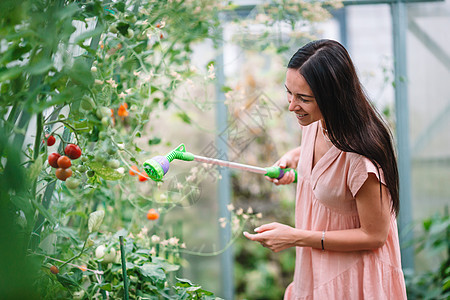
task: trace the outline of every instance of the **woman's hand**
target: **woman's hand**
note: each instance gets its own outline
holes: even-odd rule
[[[275,166],[279,167],[283,169],[288,168],[296,169],[298,164],[300,153],[300,147],[295,148],[289,151],[285,154],[276,162],[275,162],[273,166]],[[292,171],[285,173],[283,177],[279,179],[273,178],[266,176],[264,177],[269,181],[270,181],[277,185],[283,184],[291,184],[295,179],[295,175],[294,171]]]
[[[296,240],[298,239],[298,235],[300,231],[290,226],[275,222],[273,223],[265,224],[255,229],[256,234],[251,234],[247,232],[243,232],[244,236],[253,241],[257,241],[263,246],[275,252],[278,252],[288,248],[296,246]]]

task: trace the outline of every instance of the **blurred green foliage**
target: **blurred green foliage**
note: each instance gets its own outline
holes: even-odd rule
[[[437,214],[427,219],[422,222],[422,234],[418,235],[412,242],[415,247],[417,253],[424,254],[427,259],[438,258],[439,263],[437,268],[428,267],[426,271],[419,271],[413,272],[410,270],[404,270],[407,288],[408,299],[449,299],[450,295],[450,219],[447,205],[442,213]]]

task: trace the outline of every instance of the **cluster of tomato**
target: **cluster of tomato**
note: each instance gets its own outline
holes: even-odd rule
[[[129,173],[131,176],[135,176],[138,175],[138,177],[139,181],[143,182],[148,180],[148,176],[145,172],[141,172],[137,166],[133,165],[129,171]]]
[[[56,152],[52,153],[48,156],[48,161],[49,165],[56,169],[55,174],[58,179],[64,181],[68,178],[71,177],[73,172],[70,168],[72,164],[70,160],[78,159],[81,155],[81,150],[79,146],[74,144],[68,144],[64,150],[65,155],[62,155]],[[49,137],[47,140],[47,145],[48,143]]]

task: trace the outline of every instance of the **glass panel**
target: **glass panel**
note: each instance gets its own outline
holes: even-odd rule
[[[407,39],[408,59],[408,77],[412,168],[412,203],[413,219],[418,222],[437,213],[443,213],[444,209],[450,202],[450,119],[448,115],[450,111],[450,41],[447,36],[450,28],[450,2],[443,2],[408,5],[408,35]],[[419,255],[416,259],[416,269],[419,270],[430,267],[430,263],[439,262],[439,255],[428,255],[424,257]]]

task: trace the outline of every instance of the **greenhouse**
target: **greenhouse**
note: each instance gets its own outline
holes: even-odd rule
[[[0,13],[0,299],[296,299],[448,299],[450,295],[450,117],[450,2],[446,0],[272,0],[259,1],[165,0],[1,0]]]

